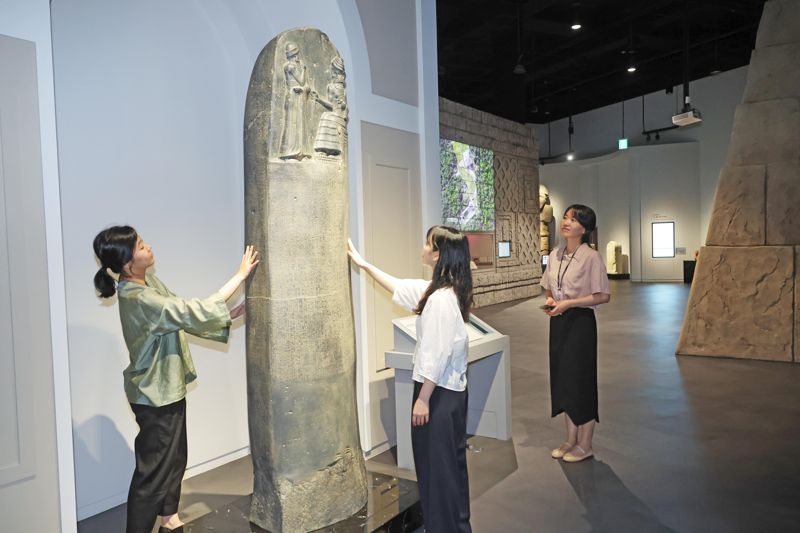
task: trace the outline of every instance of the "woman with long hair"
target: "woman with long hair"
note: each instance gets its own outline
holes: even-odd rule
[[[97,233],[92,246],[101,265],[94,278],[95,287],[100,297],[107,298],[117,294],[123,334],[130,356],[130,364],[123,372],[125,392],[140,429],[134,444],[136,466],[131,481],[127,503],[127,533],[150,533],[156,518],[160,516],[159,533],[183,532],[183,524],[177,515],[181,484],[187,462],[187,446],[185,408],[186,384],[195,380],[196,373],[184,332],[219,342],[227,342],[231,320],[245,312],[243,304],[229,311],[226,302],[257,265],[257,253],[251,245],[247,247],[235,275],[208,298],[186,300],[175,295],[155,276],[147,271],[154,263],[155,259],[151,248],[131,226],[114,226]]]
[[[468,240],[464,234],[453,228],[438,225],[429,228],[422,252],[422,262],[433,268],[433,280],[395,278],[366,261],[348,240],[348,253],[354,264],[365,271],[383,287],[392,293],[395,303],[419,315],[416,322],[417,342],[415,349],[412,376],[414,383],[412,414],[412,447],[426,531],[435,532],[470,532],[469,490],[466,457],[467,371],[468,337],[465,325],[472,302],[472,281]]]
[[[569,462],[578,462],[593,456],[592,441],[595,423],[599,421],[597,383],[597,330],[594,308],[610,301],[610,288],[604,263],[599,253],[589,246],[590,235],[596,226],[596,215],[590,207],[574,203],[566,209],[559,229],[567,244],[552,250],[541,283],[547,299],[543,309],[550,317],[550,376],[552,417],[565,412],[566,437],[564,443],[551,451],[551,457]]]

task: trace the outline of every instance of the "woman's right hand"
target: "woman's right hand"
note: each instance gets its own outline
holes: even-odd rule
[[[355,247],[351,240],[349,237],[347,242],[348,246],[347,254],[356,266],[360,268],[364,268],[369,264],[361,255]]]
[[[258,252],[253,245],[248,245],[243,255],[237,274],[244,280],[248,277],[255,267],[260,262],[257,258]]]
[[[546,300],[545,305],[554,307],[558,304],[557,303],[554,298],[550,297],[547,297]]]

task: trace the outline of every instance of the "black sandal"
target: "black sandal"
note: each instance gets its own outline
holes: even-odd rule
[[[174,529],[170,529],[166,527],[162,526],[159,527],[158,533],[184,533],[184,529],[182,525]]]

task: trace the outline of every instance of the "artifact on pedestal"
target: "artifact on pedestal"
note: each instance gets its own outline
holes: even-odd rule
[[[615,241],[609,241],[606,248],[606,253],[607,273],[613,274],[622,273],[620,268],[622,265],[622,248],[621,244]]]
[[[539,185],[539,192],[540,226],[539,230],[540,240],[540,253],[542,257],[550,254],[550,230],[549,225],[554,219],[553,208],[550,201],[549,192],[548,188],[544,185]]]
[[[311,531],[337,522],[360,510],[366,502],[366,473],[358,432],[355,380],[355,344],[350,292],[350,268],[345,254],[348,229],[347,112],[344,63],[329,38],[318,30],[305,28],[283,32],[263,49],[254,65],[247,96],[244,127],[245,199],[245,239],[262,252],[261,262],[247,286],[247,370],[250,449],[254,467],[254,487],[249,520],[269,531]]]
[[[800,362],[800,280],[798,274],[800,251],[800,226],[796,223],[800,210],[800,79],[797,67],[800,56],[800,0],[771,0],[765,3],[754,50],[751,57],[743,99],[736,110],[727,161],[720,174],[705,247],[700,251],[677,353]]]

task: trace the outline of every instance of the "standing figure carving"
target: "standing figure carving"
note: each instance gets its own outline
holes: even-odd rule
[[[345,90],[345,73],[343,59],[337,55],[331,62],[331,80],[326,89],[326,99],[321,98],[316,92],[312,92],[312,97],[327,110],[321,115],[314,143],[314,150],[332,156],[336,156],[341,154],[346,139],[347,129],[348,111]]]
[[[549,225],[554,219],[553,208],[550,201],[549,192],[546,186],[540,184],[539,191],[540,225],[540,255],[543,256],[549,255],[550,251],[550,230]]]
[[[311,157],[304,151],[305,139],[305,111],[309,90],[307,82],[307,68],[300,58],[300,51],[297,44],[290,42],[285,47],[287,61],[283,67],[286,85],[285,110],[283,129],[280,150],[280,158],[301,160],[305,157]]]

